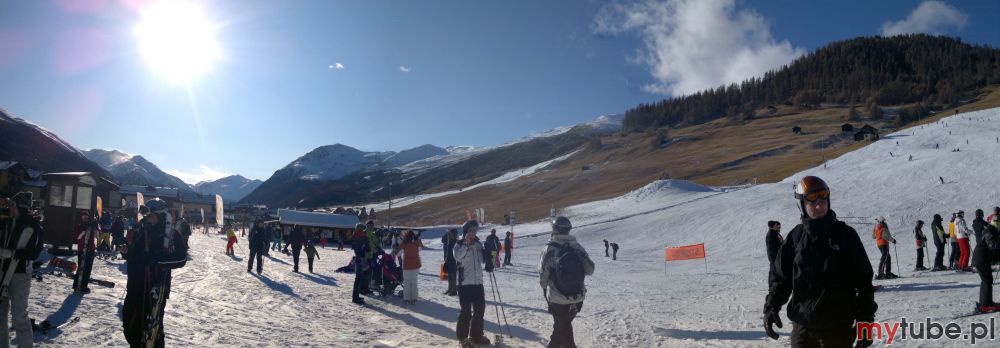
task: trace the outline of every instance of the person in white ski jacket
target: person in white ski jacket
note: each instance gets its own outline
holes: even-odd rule
[[[955,235],[959,245],[960,255],[957,267],[959,271],[966,271],[971,272],[971,268],[969,267],[970,253],[971,250],[969,242],[969,237],[970,231],[964,219],[964,211],[958,211],[955,223]]]
[[[456,325],[457,339],[464,344],[468,342],[479,345],[490,345],[490,340],[484,336],[485,294],[483,284],[483,271],[492,272],[493,266],[489,254],[485,252],[482,244],[476,236],[477,230],[479,226],[477,220],[470,220],[463,225],[463,238],[454,246],[453,253],[456,261],[457,283],[457,288],[460,304],[460,313]]]
[[[576,277],[567,277],[563,279],[575,278],[582,282],[584,277],[593,274],[595,266],[583,247],[577,242],[575,237],[569,235],[572,226],[568,218],[560,216],[552,221],[552,234],[549,243],[543,249],[539,265],[540,284],[548,306],[548,311],[553,317],[554,324],[548,347],[576,347],[573,334],[572,321],[582,308],[586,292],[586,287],[581,285],[580,292],[577,296],[568,296],[560,291],[555,283],[555,272],[558,272],[557,256],[561,248],[572,248],[579,256],[583,274],[576,274]]]

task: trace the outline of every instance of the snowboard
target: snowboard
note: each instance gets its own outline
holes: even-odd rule
[[[53,257],[49,262],[49,266],[58,268],[66,270],[70,272],[75,272],[77,268],[77,264],[74,262],[59,258],[60,257]]]

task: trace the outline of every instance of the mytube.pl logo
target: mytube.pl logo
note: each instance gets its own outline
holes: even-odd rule
[[[984,340],[995,341],[996,318],[990,318],[987,323],[974,321],[964,325],[953,321],[945,322],[940,322],[927,318],[918,322],[910,322],[905,317],[898,321],[872,322],[858,322],[856,329],[857,339],[861,340],[867,338],[890,345],[894,342],[912,340],[959,340],[966,341],[970,344],[975,344]]]

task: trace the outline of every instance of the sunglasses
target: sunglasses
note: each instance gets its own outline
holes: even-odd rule
[[[816,203],[822,201],[829,200],[830,194],[831,193],[827,190],[817,192],[805,194],[803,197],[804,200],[810,203]]]

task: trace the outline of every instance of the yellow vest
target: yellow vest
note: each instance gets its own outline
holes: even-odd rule
[[[955,231],[955,226],[954,222],[950,222],[949,225],[949,238],[955,238],[955,234],[954,229]]]

